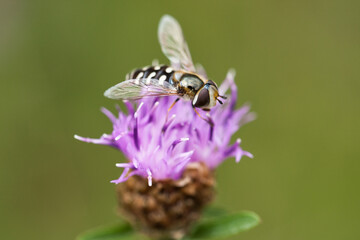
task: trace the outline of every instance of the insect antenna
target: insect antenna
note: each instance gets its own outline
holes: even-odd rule
[[[223,102],[217,98],[216,100],[221,104],[223,104]]]

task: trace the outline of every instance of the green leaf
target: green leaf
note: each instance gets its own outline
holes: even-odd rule
[[[260,217],[256,214],[252,212],[242,212],[240,213],[227,215],[203,221],[197,226],[187,239],[200,239],[221,238],[228,237],[250,229],[254,227],[260,223]]]
[[[108,226],[103,226],[86,232],[77,237],[76,240],[117,240],[132,239],[134,232],[130,224],[122,222],[123,223],[119,223]]]
[[[219,217],[223,216],[227,214],[227,211],[224,209],[219,207],[213,206],[209,206],[204,209],[202,217],[204,218],[202,219],[207,219],[217,217]]]

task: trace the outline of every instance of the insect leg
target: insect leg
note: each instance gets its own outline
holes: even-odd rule
[[[195,112],[198,116],[209,124],[212,129],[214,125],[214,124],[211,118],[208,116],[208,118],[206,118],[202,117],[198,111],[197,111],[195,107],[193,107],[193,108]]]
[[[209,135],[209,139],[211,142],[213,137],[214,123],[211,117],[209,117],[211,116],[207,114],[207,118],[202,117],[198,111],[197,111],[195,107],[193,107],[194,110],[199,117],[208,123],[210,127],[209,132],[210,130]]]
[[[171,105],[168,110],[167,113],[166,117],[166,121],[165,122],[169,121],[168,120],[168,116],[170,111],[174,106],[180,99],[181,98],[177,98]]]

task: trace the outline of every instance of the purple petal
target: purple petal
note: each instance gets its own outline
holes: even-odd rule
[[[116,122],[116,118],[109,110],[105,108],[101,108],[101,110],[110,120],[114,125]]]
[[[91,138],[87,138],[76,135],[74,135],[74,138],[81,141],[89,143],[105,145],[108,145],[112,144],[112,141],[107,139],[101,139],[103,138],[97,139]]]

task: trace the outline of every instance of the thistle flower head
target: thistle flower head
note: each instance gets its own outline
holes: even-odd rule
[[[86,142],[111,146],[124,154],[127,162],[116,163],[116,167],[124,169],[119,178],[110,182],[118,184],[117,190],[119,209],[124,217],[137,229],[150,236],[159,239],[182,239],[190,229],[194,222],[200,218],[202,210],[214,197],[214,188],[215,182],[213,170],[227,158],[232,157],[238,162],[244,155],[251,158],[252,154],[240,148],[240,138],[232,143],[231,137],[242,125],[254,119],[254,114],[250,113],[247,105],[236,110],[237,96],[237,88],[234,81],[235,71],[229,71],[224,81],[219,88],[209,81],[203,68],[199,64],[195,69],[179,23],[171,16],[165,14],[160,21],[158,33],[160,44],[163,52],[170,60],[172,67],[161,67],[157,64],[152,67],[130,73],[129,80],[114,86],[105,92],[105,96],[116,99],[137,99],[144,96],[155,96],[156,90],[151,87],[158,85],[164,87],[160,93],[165,94],[169,93],[164,84],[171,85],[173,96],[182,93],[183,99],[187,98],[195,101],[194,106],[205,109],[212,108],[208,113],[198,108],[195,112],[192,104],[183,100],[178,101],[177,97],[147,98],[142,98],[136,102],[124,102],[127,109],[125,114],[119,107],[115,115],[103,107],[102,112],[110,119],[113,125],[113,130],[111,134],[105,134],[98,139],[86,138],[75,135],[76,139]],[[172,69],[182,69],[195,73],[204,77],[200,84],[204,85],[202,90],[190,84],[185,88],[171,83],[173,76],[175,82],[185,80],[177,77],[177,72]],[[210,100],[207,104],[198,96],[202,96]],[[226,99],[225,93],[228,99],[223,103],[218,97]],[[215,98],[220,104],[215,106]],[[151,80],[158,80],[153,85]],[[192,95],[185,93],[191,91]]]
[[[75,135],[76,139],[86,142],[111,146],[121,151],[128,161],[124,163],[117,163],[116,166],[123,169],[121,176],[112,182],[117,184],[125,181],[135,174],[147,179],[149,187],[154,179],[158,180],[171,179],[178,180],[190,162],[203,162],[209,169],[214,169],[227,158],[234,157],[238,163],[242,156],[252,157],[251,153],[243,150],[240,146],[240,138],[231,144],[231,137],[242,125],[254,119],[254,114],[249,112],[249,106],[246,105],[236,110],[237,96],[237,88],[234,82],[234,71],[229,71],[224,81],[218,89],[221,94],[229,93],[228,98],[223,105],[214,106],[208,114],[200,110],[201,115],[209,114],[214,124],[213,128],[193,111],[191,103],[181,100],[168,112],[169,107],[174,101],[175,97],[149,98],[140,99],[135,105],[129,102],[124,102],[128,113],[123,113],[118,107],[116,116],[103,107],[102,112],[110,119],[113,125],[113,130],[111,134],[105,134],[98,139],[86,138]],[[207,74],[202,70],[202,74]]]

